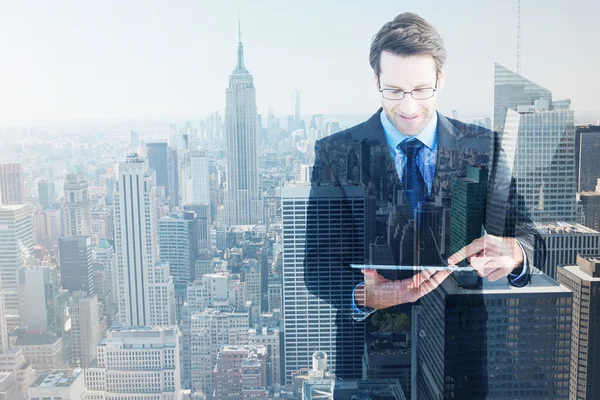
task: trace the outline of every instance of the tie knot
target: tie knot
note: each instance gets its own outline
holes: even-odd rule
[[[424,146],[424,144],[420,140],[416,139],[408,139],[401,142],[396,148],[400,148],[407,157],[408,158],[416,158],[417,155]]]

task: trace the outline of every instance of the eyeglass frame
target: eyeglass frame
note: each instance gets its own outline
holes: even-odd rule
[[[438,74],[436,72],[436,80],[435,87],[416,88],[411,91],[407,91],[401,90],[403,92],[403,96],[401,98],[397,99],[390,99],[384,96],[384,91],[395,91],[400,89],[398,89],[386,88],[382,89],[380,83],[380,76],[378,76],[378,89],[384,99],[389,100],[396,101],[403,100],[406,96],[406,94],[410,93],[411,97],[415,100],[426,100],[431,98],[435,96],[435,92],[437,91],[438,78]],[[430,97],[422,99],[418,99],[414,98],[413,93],[413,91],[417,90],[421,90],[422,89],[433,89],[433,93]]]

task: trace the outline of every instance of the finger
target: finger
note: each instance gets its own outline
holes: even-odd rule
[[[418,287],[420,283],[427,279],[435,273],[435,271],[426,270],[422,270],[422,271],[416,274],[411,277],[396,281],[396,285],[398,290],[405,291]]]
[[[436,273],[428,279],[424,281],[417,287],[406,292],[405,291],[404,298],[405,302],[414,302],[430,292],[441,284],[443,280],[449,276],[453,272],[451,271],[443,270]]]
[[[452,255],[448,259],[448,264],[456,264],[462,260],[481,251],[485,246],[485,242],[484,238],[478,238],[473,241]]]
[[[507,276],[510,272],[513,269],[509,269],[501,267],[502,268],[497,268],[493,271],[492,271],[485,277],[490,281],[495,281],[502,278]]]
[[[479,276],[485,276],[486,270],[486,265],[491,262],[494,258],[493,257],[477,256],[476,257],[472,257],[470,260],[470,266],[477,272]]]
[[[383,277],[378,273],[376,269],[365,269],[364,275],[365,277],[365,281],[369,283],[382,283],[389,282],[390,280]]]
[[[436,271],[426,269],[413,276],[413,287],[417,287],[428,280],[437,273],[436,272]]]

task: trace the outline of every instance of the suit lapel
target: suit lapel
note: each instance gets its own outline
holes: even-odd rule
[[[432,197],[440,193],[441,185],[441,181],[440,177],[443,171],[447,166],[441,161],[451,150],[455,150],[459,148],[459,140],[463,137],[463,133],[461,132],[444,116],[441,113],[437,112],[438,119],[437,128],[437,147],[436,168],[431,193]],[[447,184],[451,185],[452,181]]]
[[[401,184],[395,167],[395,163],[390,153],[385,134],[379,115],[382,110],[381,107],[377,112],[366,121],[361,129],[353,135],[352,140],[360,142],[362,146],[366,146],[371,156],[383,152],[382,156],[384,161],[386,176],[384,179],[389,179],[392,187],[401,188]],[[446,167],[445,163],[442,163],[442,158],[451,150],[455,150],[459,148],[459,140],[463,137],[463,133],[458,130],[451,122],[451,121],[436,110],[438,119],[437,126],[437,146],[436,169],[431,192],[432,196],[439,193],[441,184],[440,174]],[[380,190],[381,177],[375,176],[371,173],[372,161],[371,157],[361,159],[361,166],[363,174],[366,178],[364,184],[372,183],[376,192]]]

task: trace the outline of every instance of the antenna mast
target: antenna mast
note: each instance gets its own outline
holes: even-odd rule
[[[517,66],[516,68],[519,75],[521,74],[521,26],[520,22],[521,6],[520,8],[521,1],[517,0],[517,55],[516,53],[517,61]]]

